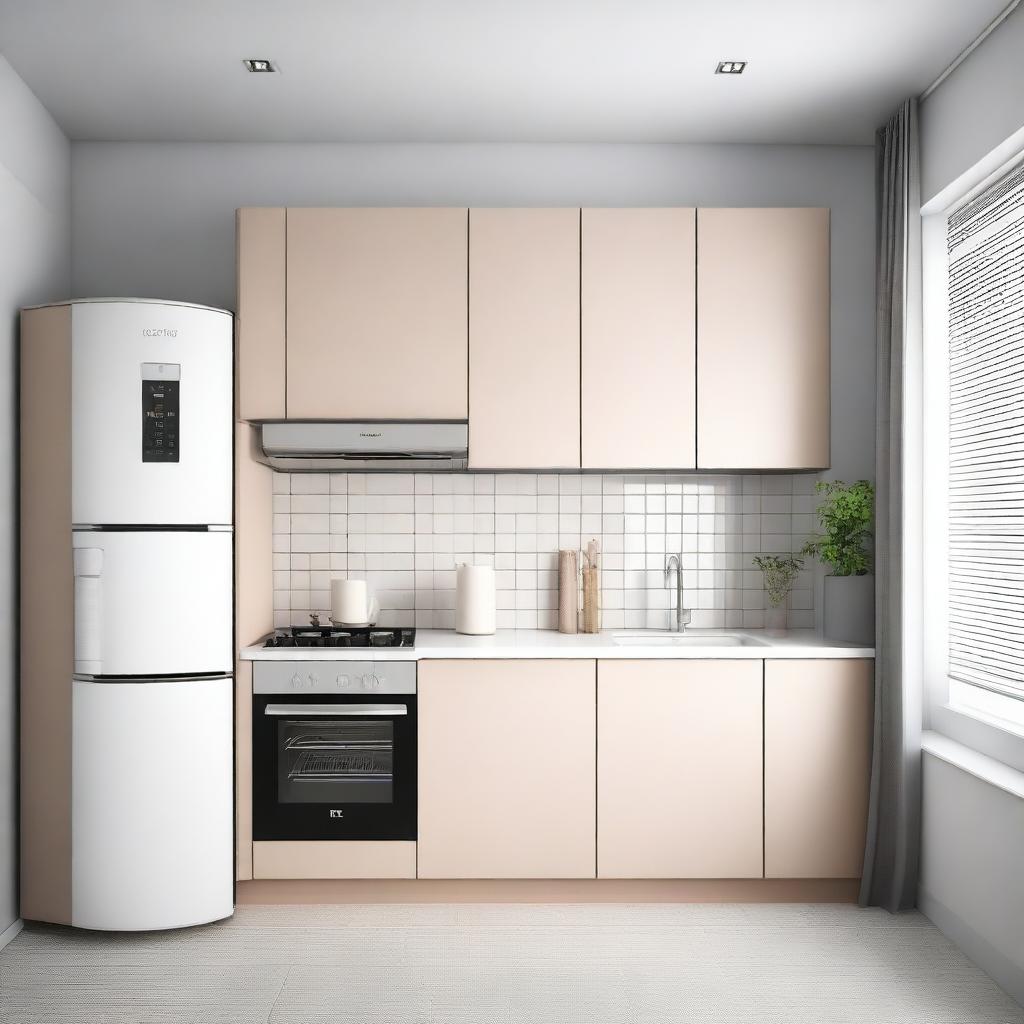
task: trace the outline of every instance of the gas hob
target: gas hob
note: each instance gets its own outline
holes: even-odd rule
[[[415,644],[415,628],[397,628],[313,626],[304,626],[278,631],[265,639],[262,647],[276,649],[299,648],[413,648]]]

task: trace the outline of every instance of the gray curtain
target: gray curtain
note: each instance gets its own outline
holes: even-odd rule
[[[905,583],[903,576],[903,459],[904,377],[907,353],[918,344],[921,317],[920,200],[917,99],[905,102],[876,136],[876,341],[877,345],[876,476],[876,638],[874,735],[867,838],[860,904],[880,906],[893,912],[914,907],[916,901],[920,838],[921,697],[918,681],[905,672],[903,606]]]

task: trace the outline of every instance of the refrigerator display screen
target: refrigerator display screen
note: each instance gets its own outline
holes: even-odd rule
[[[142,462],[179,462],[180,457],[179,444],[180,409],[179,396],[180,380],[149,380],[143,379],[142,384]]]

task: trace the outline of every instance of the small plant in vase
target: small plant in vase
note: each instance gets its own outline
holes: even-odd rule
[[[803,565],[802,560],[791,555],[768,555],[756,555],[752,561],[762,571],[769,604],[765,617],[765,627],[768,632],[775,634],[783,633],[786,627],[787,613],[787,599],[793,583]]]
[[[816,512],[823,532],[807,541],[801,551],[803,555],[816,556],[832,570],[824,579],[824,633],[827,638],[868,644],[872,642],[874,630],[874,584],[870,546],[873,530],[875,490],[871,481],[860,480],[848,485],[842,481],[819,481],[815,489],[826,496]]]

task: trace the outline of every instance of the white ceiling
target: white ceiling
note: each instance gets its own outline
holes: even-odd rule
[[[447,141],[644,142],[669,141],[867,143],[898,101],[925,88],[1004,6],[1007,0],[0,0],[0,50],[73,139],[240,141]],[[281,68],[278,74],[248,74],[243,57],[271,57]],[[743,76],[714,76],[718,60],[749,60]]]

